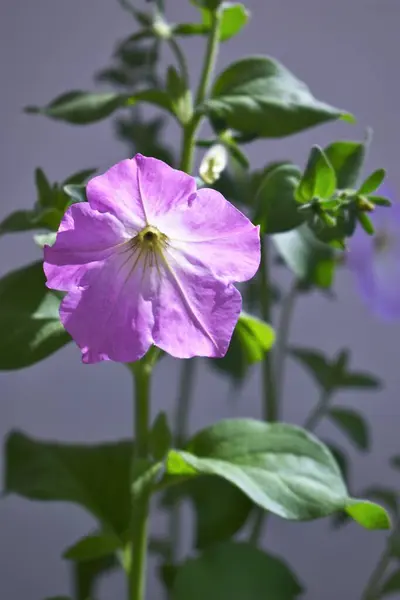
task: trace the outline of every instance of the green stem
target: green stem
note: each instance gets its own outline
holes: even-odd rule
[[[187,436],[189,412],[190,410],[190,401],[192,397],[195,386],[196,362],[193,358],[183,362],[179,387],[176,416],[175,419],[175,445],[180,448],[185,443]],[[174,564],[179,557],[179,547],[181,535],[181,531],[180,508],[179,503],[174,503],[171,508],[170,517],[170,544],[171,550],[170,561]]]
[[[391,559],[390,545],[388,542],[372,574],[362,595],[362,600],[377,600],[381,597],[380,590],[383,578],[389,566]]]
[[[213,11],[211,17],[212,21],[201,77],[196,96],[195,104],[196,110],[192,118],[189,122],[183,129],[183,136],[182,155],[180,169],[190,174],[193,167],[196,134],[202,119],[202,114],[198,111],[199,107],[204,101],[207,95],[215,64],[219,45],[219,35],[220,15],[219,11]]]
[[[262,365],[264,419],[268,422],[275,422],[278,418],[278,403],[276,383],[276,373],[274,372],[273,357],[273,352],[267,352]],[[263,320],[269,324],[271,321],[271,305],[270,282],[269,251],[269,240],[265,236],[261,241],[260,287],[260,309]]]
[[[140,501],[136,499],[132,507],[132,540],[131,557],[129,573],[129,600],[144,600],[146,583],[146,566],[148,539],[148,526],[149,498],[146,494]],[[134,416],[134,447],[132,465],[132,474],[134,470],[134,466],[137,462],[148,458],[149,407],[150,399],[150,382],[152,367],[152,362],[150,358],[152,354],[152,349],[147,356],[140,361],[129,366],[134,376],[135,403]]]
[[[275,422],[278,418],[278,411],[279,407],[276,384],[276,374],[274,371],[273,357],[272,352],[267,352],[264,359],[262,366],[263,400],[263,414],[265,422]],[[263,320],[269,324],[271,321],[271,306],[270,283],[269,250],[269,239],[265,236],[261,238],[261,260],[259,273],[260,281],[260,310]],[[257,509],[254,522],[250,533],[249,542],[257,546],[262,535],[264,526],[269,514],[261,509]]]
[[[281,399],[283,394],[283,386],[285,370],[285,359],[291,323],[298,291],[298,283],[296,278],[291,285],[288,293],[283,301],[280,313],[279,323],[277,329],[278,333],[274,351],[275,367],[276,395],[278,399]]]
[[[303,426],[306,429],[310,431],[314,431],[319,423],[324,417],[328,408],[331,397],[331,393],[327,390],[323,390],[321,394],[321,398],[315,407],[310,413],[305,422]]]

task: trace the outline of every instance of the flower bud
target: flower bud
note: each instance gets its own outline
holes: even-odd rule
[[[223,170],[227,167],[228,155],[226,148],[221,144],[216,144],[210,148],[204,156],[200,166],[199,172],[200,176],[206,184],[210,185],[216,182],[219,178]]]

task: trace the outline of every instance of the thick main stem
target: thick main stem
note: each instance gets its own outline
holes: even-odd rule
[[[149,501],[148,495],[144,495],[140,500],[136,499],[132,508],[132,537],[131,558],[129,574],[129,600],[145,600],[147,546],[148,542],[148,523]],[[148,458],[149,405],[150,399],[150,387],[151,365],[143,362],[138,362],[131,366],[134,376],[135,399],[134,422],[134,430],[135,434],[132,466],[132,474],[134,474],[134,465],[140,461]]]

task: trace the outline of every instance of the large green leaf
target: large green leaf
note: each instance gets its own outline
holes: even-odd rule
[[[234,331],[230,345],[224,358],[220,359],[214,359],[211,363],[212,366],[226,373],[238,382],[243,380],[249,367],[253,364],[262,361],[266,352],[270,350],[275,340],[275,333],[271,326],[263,321],[255,317],[244,312],[241,312],[239,320]]]
[[[119,536],[128,529],[131,504],[130,488],[132,445],[129,441],[116,442],[92,445],[48,442],[39,441],[29,437],[20,432],[14,432],[9,435],[6,444],[5,473],[4,489],[6,493],[14,493],[33,500],[56,501],[66,501],[80,505],[96,517],[105,526]]]
[[[227,542],[211,547],[196,558],[187,560],[178,570],[174,583],[172,593],[172,600],[219,600],[259,600],[263,599],[278,600],[294,600],[302,592],[302,588],[296,576],[283,561],[248,544]]]
[[[119,108],[126,105],[128,101],[127,95],[109,92],[105,93],[78,91],[74,90],[63,94],[55,99],[47,105],[43,107],[30,106],[26,108],[26,112],[41,114],[59,120],[78,125],[89,124],[106,118]]]
[[[317,239],[307,225],[304,224],[295,229],[274,235],[273,238],[274,243],[279,253],[287,265],[301,282],[307,285],[312,285],[323,288],[327,288],[331,287],[334,279],[336,262],[335,262],[333,249]]]
[[[228,67],[217,79],[213,88],[210,99],[205,102],[204,109],[211,117],[220,119],[229,127],[241,132],[262,137],[280,137],[292,134],[325,122],[347,116],[341,110],[319,101],[312,95],[308,87],[277,61],[267,57],[256,56],[239,60]]]
[[[195,543],[197,548],[204,548],[214,543],[229,539],[243,527],[251,511],[253,504],[249,498],[239,489],[226,480],[212,475],[205,475],[195,478],[191,478],[168,488],[164,494],[163,506],[170,506],[182,499],[188,498],[193,506],[195,513]]]
[[[12,213],[5,218],[0,224],[0,235],[12,233],[17,233],[40,229],[57,229],[58,226],[62,217],[62,213],[56,208],[50,208],[42,209],[39,207],[31,210],[19,210]]]
[[[231,482],[244,492],[252,501],[261,507],[287,519],[302,520],[313,519],[329,515],[338,510],[350,509],[359,516],[359,522],[370,527],[382,525],[381,513],[386,514],[381,507],[350,498],[338,466],[327,447],[312,435],[297,427],[284,424],[268,424],[248,419],[222,421],[199,432],[189,443],[186,451],[170,451],[167,460],[167,471],[169,475],[192,477],[200,473],[217,475]]]
[[[360,450],[368,450],[370,446],[369,433],[368,425],[363,417],[355,410],[344,408],[335,408],[337,407],[329,409],[327,415]]]
[[[68,343],[71,338],[61,324],[58,315],[60,300],[51,290],[46,288],[42,262],[36,262],[8,274],[0,280],[0,327],[1,331],[0,346],[0,370],[7,370],[23,368],[33,364],[47,357]]]
[[[286,163],[278,166],[272,169],[268,169],[267,173],[261,181],[255,196],[255,204],[256,214],[254,220],[255,223],[260,225],[262,233],[279,233],[293,229],[299,226],[304,221],[304,217],[298,209],[298,205],[294,197],[294,193],[300,179],[301,174],[298,168],[290,163]]]

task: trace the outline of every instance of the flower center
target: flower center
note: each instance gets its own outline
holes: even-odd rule
[[[143,229],[134,237],[129,242],[131,249],[134,250],[136,259],[135,266],[141,258],[143,260],[142,264],[144,268],[156,266],[158,268],[159,264],[158,259],[164,260],[163,251],[168,247],[168,239],[166,235],[159,231],[155,226],[148,225]]]

